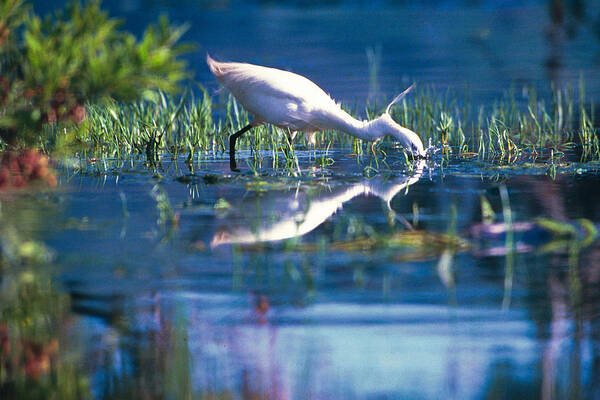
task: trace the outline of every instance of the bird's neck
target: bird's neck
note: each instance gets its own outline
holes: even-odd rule
[[[326,128],[343,132],[358,138],[371,141],[376,139],[379,137],[372,128],[372,121],[362,121],[358,120],[340,108],[334,115],[328,115],[326,126]]]

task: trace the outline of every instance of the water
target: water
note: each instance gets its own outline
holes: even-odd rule
[[[577,86],[581,76],[586,82],[587,93],[592,99],[600,96],[600,73],[598,67],[600,40],[594,27],[594,19],[598,12],[597,4],[586,4],[581,22],[566,11],[564,29],[553,28],[546,2],[467,2],[452,1],[417,5],[398,5],[391,2],[376,3],[371,6],[350,1],[335,4],[295,6],[291,3],[259,5],[252,2],[204,2],[104,1],[104,5],[113,15],[126,20],[125,28],[139,33],[162,14],[166,14],[176,23],[188,23],[190,28],[184,39],[198,44],[197,50],[189,55],[188,60],[198,82],[214,93],[219,87],[204,62],[207,52],[217,59],[255,63],[289,70],[309,77],[337,100],[353,106],[361,106],[368,100],[381,103],[397,94],[414,82],[422,86],[431,85],[441,92],[452,90],[480,105],[489,105],[500,98],[511,87],[520,95],[523,87],[532,87],[548,95],[551,82],[558,86]],[[51,6],[45,2],[34,2],[39,12],[46,12]],[[369,51],[374,55],[370,61],[367,55]]]
[[[248,152],[237,152],[242,174],[231,174],[226,155],[204,156],[189,168],[184,161],[163,158],[159,166],[147,166],[142,158],[123,161],[67,159],[54,165],[59,182],[57,189],[0,193],[0,243],[4,257],[0,263],[0,398],[209,398],[213,399],[556,398],[598,398],[600,394],[600,270],[598,241],[600,164],[578,162],[575,153],[550,160],[549,150],[541,150],[538,159],[527,153],[516,163],[436,156],[432,162],[407,165],[399,150],[385,145],[387,165],[342,147],[314,153],[298,148],[299,164],[274,169],[268,152],[254,176]],[[112,14],[126,18],[126,28],[138,32],[163,11],[176,21],[192,23],[187,39],[199,43],[199,50],[188,57],[198,81],[214,92],[217,88],[204,63],[205,51],[219,58],[272,65],[303,73],[348,105],[383,100],[414,82],[465,92],[474,104],[491,105],[507,88],[531,85],[544,92],[552,80],[559,85],[575,84],[583,73],[589,97],[596,98],[600,87],[597,64],[599,43],[588,23],[569,34],[553,35],[545,3],[467,5],[457,2],[406,7],[370,7],[355,1],[335,6],[279,6],[237,2],[201,7],[193,3],[106,1]],[[487,198],[494,212],[493,224],[482,224],[481,197]],[[548,220],[557,222],[563,233],[549,229]],[[513,229],[507,232],[504,220],[511,217]],[[50,7],[37,1],[36,10]]]
[[[219,156],[195,164],[193,173],[183,164],[164,159],[156,171],[143,167],[143,161],[132,160],[104,173],[92,161],[76,169],[60,167],[57,191],[2,194],[3,232],[16,227],[21,237],[42,239],[55,253],[51,263],[14,266],[4,263],[2,292],[5,324],[11,343],[45,343],[50,362],[36,380],[44,397],[76,388],[94,398],[168,397],[263,398],[520,398],[566,396],[593,398],[598,395],[598,245],[576,221],[581,217],[598,222],[600,210],[589,199],[598,185],[600,166],[562,163],[554,180],[548,174],[547,154],[533,165],[514,168],[453,158],[445,166],[418,164],[407,170],[402,159],[392,155],[386,159],[392,169],[372,178],[363,177],[364,167],[375,164],[366,156],[357,162],[348,149],[338,148],[327,154],[337,161],[326,169],[313,166],[322,154],[299,151],[300,180],[286,169],[270,170],[268,157],[262,162],[265,175],[254,177],[246,167],[241,175],[229,175],[227,158]],[[480,196],[486,196],[496,213],[496,222],[503,222],[500,188],[507,188],[514,227],[514,250],[500,231],[504,223],[481,228]],[[45,311],[58,330],[45,327],[35,316],[19,336],[11,325],[25,317],[5,311],[15,306],[35,314],[54,301],[60,305]],[[534,224],[539,216],[562,221],[578,231],[577,237],[556,236]],[[352,247],[362,238],[384,238],[402,237],[394,244]],[[31,393],[31,386],[2,385],[3,398]],[[25,361],[12,368],[32,379],[36,359],[24,356]],[[49,283],[16,298],[14,290],[27,287],[30,277]],[[472,246],[453,246],[444,234],[454,231]],[[61,346],[51,353],[54,338]],[[240,152],[241,166],[249,154]],[[412,236],[406,224],[418,229]],[[494,177],[485,172],[494,167]]]

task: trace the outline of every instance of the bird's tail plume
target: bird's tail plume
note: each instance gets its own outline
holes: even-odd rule
[[[415,83],[413,83],[413,84],[397,96],[390,102],[386,109],[386,113],[389,114],[390,108],[395,104],[402,100],[415,86]]]
[[[215,61],[207,52],[206,57],[206,61],[211,71],[216,77],[220,77],[223,74],[222,63]]]

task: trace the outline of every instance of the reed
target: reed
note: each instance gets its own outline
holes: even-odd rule
[[[573,87],[553,88],[548,102],[539,98],[535,90],[527,88],[525,96],[517,97],[512,90],[490,106],[475,106],[453,92],[438,93],[434,87],[423,87],[411,98],[405,99],[392,112],[393,118],[401,124],[419,133],[424,143],[430,142],[442,148],[444,153],[472,154],[482,159],[515,160],[524,155],[537,155],[537,150],[548,147],[558,152],[559,146],[581,146],[582,161],[600,160],[600,145],[593,104],[585,97],[585,84],[581,80],[576,91]],[[199,95],[185,94],[178,98],[159,92],[151,93],[142,101],[131,103],[112,102],[87,105],[87,122],[67,130],[49,127],[44,137],[69,137],[70,141],[96,158],[125,158],[134,155],[144,155],[150,161],[166,156],[177,157],[185,154],[189,163],[194,159],[219,156],[227,150],[227,137],[248,123],[250,117],[230,95],[222,103],[214,103],[210,95],[203,89]],[[391,143],[385,141],[376,147],[368,148],[371,144],[338,132],[328,131],[316,133],[314,147],[306,141],[304,135],[293,136],[278,127],[262,126],[254,129],[238,141],[240,150],[250,150],[254,167],[261,165],[264,154],[271,154],[274,167],[278,167],[283,159],[290,170],[299,169],[294,149],[327,150],[331,145],[348,146],[359,160],[367,152],[385,157]],[[368,118],[383,112],[376,104],[366,106],[365,114]],[[39,144],[45,148],[50,148],[52,143],[61,141],[47,139]],[[348,110],[356,116],[356,110]]]

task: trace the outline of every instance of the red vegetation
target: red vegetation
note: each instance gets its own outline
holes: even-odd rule
[[[8,328],[5,324],[0,324],[0,368],[10,374],[17,374],[23,372],[29,378],[38,379],[49,373],[53,363],[55,362],[59,351],[59,343],[56,338],[52,338],[44,344],[23,339],[19,339],[16,343],[14,350],[11,345]]]
[[[19,153],[6,152],[3,156],[0,165],[0,190],[25,187],[35,182],[41,182],[54,187],[57,183],[56,177],[48,167],[49,162],[48,157],[34,150],[25,150]]]
[[[0,24],[0,45],[2,45],[8,38],[10,31],[3,23],[1,26]]]

